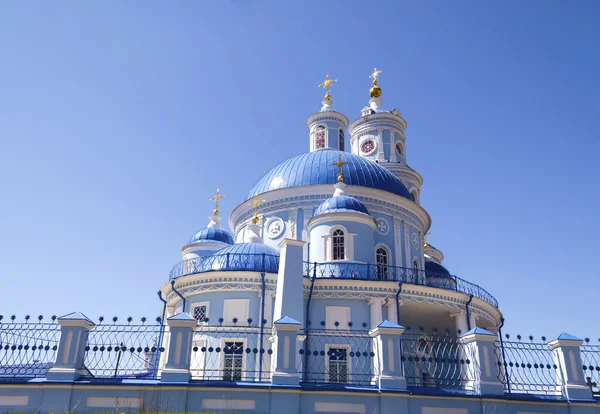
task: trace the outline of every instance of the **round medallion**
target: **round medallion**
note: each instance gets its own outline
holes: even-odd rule
[[[413,233],[411,239],[412,239],[412,243],[414,248],[417,249],[419,248],[419,238],[417,234],[418,233]]]
[[[266,233],[269,238],[274,239],[280,236],[283,232],[285,228],[285,225],[282,219],[278,217],[273,217],[267,220],[266,227]]]
[[[379,234],[386,235],[389,231],[389,226],[388,221],[384,218],[378,218],[376,221],[376,229]]]
[[[375,143],[371,138],[364,140],[361,145],[361,150],[363,154],[367,155],[375,151]]]

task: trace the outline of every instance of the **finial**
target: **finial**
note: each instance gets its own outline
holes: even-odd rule
[[[251,220],[252,223],[256,225],[259,221],[258,212],[259,205],[265,202],[265,200],[260,200],[257,194],[255,198],[252,202],[248,203],[248,207],[249,205],[255,209],[253,217]]]
[[[322,83],[317,86],[324,89],[325,89],[325,94],[324,101],[331,101],[330,90],[330,88],[332,84],[337,82],[337,79],[330,79],[328,73],[325,80]]]
[[[338,161],[335,163],[330,165],[335,166],[337,166],[339,170],[338,177],[337,175],[337,180],[338,182],[343,183],[343,173],[342,169],[343,165],[350,164],[349,162],[344,162],[343,163],[341,154],[338,155]]]
[[[372,73],[369,77],[369,78],[373,80],[373,85],[371,89],[370,90],[370,96],[373,98],[379,98],[381,95],[381,88],[379,88],[378,83],[378,78],[382,71],[378,70],[375,67]]]
[[[428,249],[430,246],[427,241],[427,239],[426,241],[427,236],[431,234],[431,232],[427,232],[423,237],[423,245],[424,249]]]
[[[219,214],[219,200],[226,197],[225,195],[220,195],[220,190],[218,187],[216,190],[216,193],[214,197],[210,198],[211,201],[215,201],[215,207],[213,211],[213,214],[216,216],[220,215]]]

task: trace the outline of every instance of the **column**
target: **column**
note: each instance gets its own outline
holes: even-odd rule
[[[395,133],[391,131],[390,132],[390,161],[393,162],[397,162],[397,156],[395,148]]]
[[[387,320],[393,323],[398,324],[397,315],[396,299],[394,298],[389,298],[386,300],[387,316]]]
[[[170,342],[167,351],[167,363],[161,374],[161,382],[169,382],[188,383],[191,377],[190,368],[194,328],[196,327],[197,321],[186,313],[182,312],[167,319],[167,323],[170,331]]]
[[[57,320],[61,328],[61,333],[56,355],[56,360],[54,366],[49,369],[46,378],[51,381],[67,381],[72,382],[79,378],[82,372],[88,339],[89,331],[93,329],[95,325],[92,321],[83,314],[79,312],[75,312],[59,317]]]
[[[384,161],[385,159],[385,149],[383,143],[383,131],[384,130],[381,129],[377,130],[378,134],[378,160],[380,161]]]
[[[299,385],[300,377],[296,365],[296,361],[298,337],[298,333],[302,326],[300,322],[289,317],[285,316],[274,323],[274,362],[272,378],[272,383],[279,385]]]
[[[289,239],[283,239],[280,244],[280,262],[277,280],[276,297],[273,319],[278,320],[284,316],[288,316],[296,320],[303,320],[304,310],[303,287],[303,247],[306,242]]]
[[[450,314],[450,316],[455,318],[456,326],[456,330],[459,337],[462,334],[464,334],[469,330],[468,327],[466,315],[466,310],[462,310],[456,313]]]
[[[383,321],[382,310],[383,299],[381,298],[372,297],[368,303],[370,306],[370,327],[373,328],[380,324]]]
[[[404,328],[385,319],[369,332],[370,337],[373,338],[373,349],[375,353],[374,364],[374,373],[373,384],[378,385],[380,389],[406,390],[406,381],[403,375],[402,369],[400,339],[403,332]]]
[[[570,334],[562,333],[558,337],[547,344],[553,354],[553,358],[560,372],[557,372],[557,383],[562,386],[564,396],[569,399],[592,399],[592,392],[586,382],[581,360],[580,347],[583,343],[583,340]]]
[[[463,348],[462,351],[464,358],[470,360],[470,364],[465,364],[467,377],[468,381],[467,386],[472,386],[475,393],[482,395],[504,395],[504,387],[498,378],[499,374],[498,366],[495,359],[494,343],[497,339],[497,335],[481,328],[476,328],[465,333],[459,338],[459,342]]]

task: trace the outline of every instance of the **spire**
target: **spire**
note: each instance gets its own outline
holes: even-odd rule
[[[369,102],[369,106],[371,110],[376,112],[382,109],[382,100],[381,96],[382,92],[381,88],[378,85],[378,79],[382,71],[375,68],[369,77],[372,81],[372,86],[370,90],[370,94],[371,98]]]
[[[332,84],[337,82],[337,79],[330,79],[328,73],[325,79],[322,83],[317,86],[325,90],[325,94],[324,98],[322,102],[323,105],[321,109],[322,112],[327,111],[333,111],[333,102],[330,95],[330,88]]]
[[[221,221],[221,217],[219,215],[219,200],[226,197],[225,196],[220,194],[220,190],[221,189],[217,188],[216,193],[214,197],[210,198],[211,201],[215,201],[215,207],[213,211],[213,216],[210,216],[209,219],[210,221],[207,227],[210,228],[221,228],[220,221]]]
[[[254,213],[250,223],[247,227],[244,241],[247,243],[263,243],[264,241],[260,235],[261,231],[261,226],[259,225],[260,219],[258,213],[259,205],[265,202],[265,200],[260,200],[258,194],[251,203],[247,205],[253,207]]]

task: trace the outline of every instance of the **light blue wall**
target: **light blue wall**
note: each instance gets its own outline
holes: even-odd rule
[[[368,263],[372,263],[374,259],[373,249],[374,245],[374,232],[373,228],[366,224],[353,222],[335,220],[332,216],[332,220],[316,226],[311,229],[310,234],[310,262],[323,262],[327,260],[325,256],[325,240],[323,236],[328,235],[332,227],[338,225],[345,226],[347,233],[357,234],[354,237],[354,261],[359,261]]]
[[[391,254],[391,260],[388,264],[395,266],[401,266],[401,263],[397,263],[395,259],[396,257],[395,240],[393,224],[393,218],[390,216],[376,213],[372,213],[372,216],[376,219],[381,218],[385,218],[388,224],[389,229],[387,234],[383,235],[376,231],[374,233],[374,246],[380,243],[385,244]],[[374,255],[372,261],[375,262]]]
[[[326,306],[333,306],[350,307],[350,320],[354,325],[352,330],[363,330],[362,323],[367,322],[367,329],[370,329],[370,311],[369,306],[366,300],[350,299],[326,299],[312,298],[309,311],[309,319],[311,322],[311,329],[322,329],[320,322],[322,321],[326,321]],[[348,327],[342,327],[341,325],[340,329],[348,329]]]
[[[191,306],[196,302],[210,302],[209,313],[209,325],[218,325],[218,319],[223,316],[224,304],[224,299],[249,299],[249,309],[248,313],[249,317],[253,319],[252,326],[258,326],[260,314],[260,304],[259,291],[248,290],[242,291],[226,290],[228,291],[210,291],[191,296],[186,299],[186,307],[185,312],[190,313],[192,312]],[[237,326],[246,326],[248,325],[246,320],[240,320]],[[177,302],[177,307],[181,307],[181,302]],[[231,321],[224,321],[230,324]],[[273,322],[271,320],[269,324]]]

